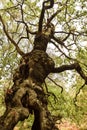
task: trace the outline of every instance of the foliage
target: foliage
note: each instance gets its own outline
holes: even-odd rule
[[[54,60],[57,67],[61,65],[74,63],[73,62],[75,61],[80,62],[79,63],[82,68],[83,72],[87,75],[87,44],[87,23],[86,25],[87,17],[86,19],[87,11],[87,2],[84,0],[75,0],[77,1],[71,0],[65,0],[59,1],[55,0],[55,2],[54,6],[51,10],[47,11],[46,12],[44,20],[44,24],[45,24],[47,20],[52,14],[58,10],[60,10],[56,17],[52,20],[53,25],[54,23],[55,29],[55,35],[59,40],[63,40],[64,44],[64,45],[59,44],[56,42],[57,47],[56,48],[54,44],[50,43],[49,43],[47,52],[52,56]],[[3,18],[6,28],[10,35],[16,42],[21,49],[25,52],[29,52],[32,49],[33,45],[33,39],[35,35],[32,36],[32,33],[37,31],[39,18],[42,5],[42,2],[39,0],[7,0],[5,1],[1,0],[0,10],[0,14]],[[78,93],[79,89],[84,82],[84,81],[75,71],[69,72],[71,71],[67,71],[60,74],[55,75],[51,75],[51,78],[60,85],[63,86],[63,91],[61,94],[61,89],[57,86],[52,85],[54,84],[49,84],[48,87],[50,92],[54,92],[57,98],[55,104],[54,96],[51,94],[49,97],[49,107],[50,111],[54,114],[57,114],[64,118],[69,118],[76,122],[83,127],[82,124],[86,127],[84,122],[86,122],[87,124],[87,117],[86,119],[87,113],[86,111],[87,107],[87,97],[86,99],[87,94],[86,89],[87,91],[87,87],[85,84],[85,86],[80,92],[77,97],[76,107],[74,103],[75,94]],[[4,94],[4,90],[12,85],[12,78],[14,70],[16,69],[19,63],[20,55],[18,54],[16,49],[9,39],[6,37],[2,27],[2,24],[0,22],[0,96],[0,111],[4,111],[4,107],[2,106],[3,102]],[[26,121],[30,122],[30,119]],[[48,79],[46,81],[49,83]],[[31,33],[28,33],[29,30]]]
[[[86,119],[87,111],[87,99],[85,98],[87,98],[86,94],[87,95],[86,91],[87,87],[82,90],[79,95],[77,99],[77,105],[74,104],[75,90],[73,89],[76,89],[72,87],[71,86],[70,91],[66,92],[65,89],[61,95],[60,88],[57,88],[59,87],[52,84],[49,87],[49,91],[53,93],[50,93],[49,100],[49,108],[52,114],[58,116],[59,118],[59,120],[63,118],[63,119],[68,120],[69,118],[71,123],[72,122],[76,123],[79,127],[84,129],[85,127],[86,129],[87,117]],[[55,101],[54,99],[54,96],[50,94],[54,93],[56,97]],[[85,119],[85,123],[84,121]]]

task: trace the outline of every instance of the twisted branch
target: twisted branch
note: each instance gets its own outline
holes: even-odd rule
[[[41,33],[42,31],[43,22],[45,11],[46,10],[52,8],[54,4],[54,0],[46,0],[48,1],[44,1],[43,4],[41,12],[39,21],[38,32]],[[46,5],[46,3],[47,3],[50,2],[50,5]]]
[[[79,64],[80,63],[72,63],[74,64],[67,65],[63,65],[59,67],[54,68],[52,71],[52,73],[60,73],[67,70],[71,70],[75,69],[85,81],[85,84],[87,84],[87,77],[82,70],[82,69]]]

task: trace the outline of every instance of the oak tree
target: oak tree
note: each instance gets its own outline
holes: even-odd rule
[[[81,77],[84,81],[84,85],[78,90],[80,91],[85,84],[87,84],[87,77],[81,67],[81,62],[77,59],[67,55],[62,48],[64,48],[68,51],[71,51],[73,45],[77,46],[75,42],[77,38],[81,35],[85,36],[85,32],[81,33],[77,31],[76,32],[76,28],[70,27],[69,22],[73,23],[72,22],[72,19],[76,19],[78,17],[69,15],[69,1],[67,0],[62,3],[57,1],[51,0],[47,0],[43,1],[41,10],[39,15],[35,13],[35,12],[29,4],[26,0],[22,0],[20,1],[16,0],[16,2],[11,1],[12,5],[10,7],[1,10],[2,12],[6,11],[7,14],[8,12],[9,21],[11,20],[16,23],[16,30],[13,29],[13,33],[9,28],[10,28],[10,23],[9,26],[5,23],[3,16],[3,13],[1,13],[0,18],[0,22],[1,26],[3,29],[4,35],[6,35],[9,42],[14,45],[17,52],[21,57],[20,63],[19,64],[13,75],[13,84],[11,88],[6,91],[5,98],[6,109],[4,113],[0,118],[0,130],[12,130],[19,121],[23,121],[24,119],[28,118],[30,114],[34,114],[34,121],[32,126],[32,130],[56,130],[55,122],[58,119],[51,115],[50,111],[48,109],[48,99],[49,93],[45,92],[43,88],[43,84],[45,84],[45,80],[50,73],[59,73],[63,72],[67,70],[75,70]],[[61,54],[63,56],[65,56],[68,60],[69,58],[69,64],[63,64],[57,67],[55,66],[57,66],[54,61],[53,58],[51,58],[47,52],[47,48],[48,44],[53,44],[58,50]],[[33,42],[33,49],[29,52],[24,52],[19,45],[23,39],[26,45],[26,43],[27,39],[30,43],[31,39],[30,41],[31,38]],[[61,12],[65,13],[64,14],[65,21],[61,23],[63,27],[64,27],[62,31],[57,31],[56,26],[62,16],[60,16]],[[34,20],[31,19],[31,21],[26,20],[26,16],[30,19],[34,14]],[[74,43],[70,43],[69,38],[74,41],[72,42]],[[26,12],[26,8],[28,8],[30,12]],[[15,38],[15,34],[17,34],[17,39]],[[53,12],[49,12],[54,8]],[[70,11],[74,13],[74,9]],[[16,14],[18,10],[19,10],[19,14]],[[77,98],[79,91],[76,95]],[[30,26],[34,26],[31,29]],[[60,34],[60,37],[58,37],[58,34]],[[63,92],[63,88],[61,87],[61,88]],[[57,5],[57,9],[56,7],[55,5]],[[19,17],[17,16],[15,15],[19,15]],[[33,12],[33,14],[30,13]],[[36,16],[36,21],[35,19]],[[30,22],[33,21],[32,23]],[[18,30],[23,30],[21,31]]]

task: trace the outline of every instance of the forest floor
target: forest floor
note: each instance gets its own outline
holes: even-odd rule
[[[79,128],[79,126],[74,123],[73,123],[68,120],[62,120],[61,122],[57,121],[56,123],[56,127],[60,128],[58,129],[61,130],[87,130],[86,128]],[[29,130],[29,128],[27,128],[26,121],[23,126],[23,130]],[[16,130],[20,130],[20,127],[17,126],[13,129]]]
[[[67,120],[63,120],[60,124],[58,121],[56,125],[59,129],[60,130],[80,130],[80,129],[75,123],[71,123],[71,122]]]

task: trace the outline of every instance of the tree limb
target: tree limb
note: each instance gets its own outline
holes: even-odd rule
[[[54,3],[54,0],[46,0],[48,1],[44,1],[43,4],[45,8],[45,9],[49,9],[53,7]],[[46,5],[48,6],[44,5],[47,3],[50,2],[50,5]]]
[[[59,73],[67,70],[71,70],[75,69],[85,81],[85,84],[87,84],[87,77],[82,70],[79,64],[80,63],[72,63],[74,64],[67,65],[63,65],[59,67],[54,68],[52,71],[52,73]]]
[[[67,58],[71,60],[76,60],[72,58],[65,54],[60,48],[56,43],[55,45],[55,42],[51,40],[49,41],[53,44],[54,44],[55,47]],[[63,46],[67,49],[68,49],[67,46]]]
[[[54,4],[54,0],[46,0],[48,1],[44,1],[43,4],[40,16],[39,22],[38,31],[39,33],[42,32],[43,19],[44,19],[45,10],[52,8]],[[49,2],[50,2],[50,5],[44,5]]]
[[[77,63],[73,63],[75,64],[67,65],[63,65],[59,67],[54,68],[52,72],[53,73],[60,73],[67,70],[72,70],[76,68]]]
[[[67,40],[71,33],[69,32],[67,36],[62,40],[63,42]]]
[[[52,39],[61,45],[63,45],[66,49],[66,47],[63,41],[59,39],[54,36],[53,35]]]
[[[48,76],[47,78],[51,81],[57,86],[61,88],[61,94],[63,91],[63,87],[55,82],[55,81]]]
[[[45,10],[43,6],[41,13],[39,21],[39,25],[38,32],[42,32],[42,27],[44,16]]]
[[[48,20],[46,26],[48,26],[53,19],[55,16],[56,18],[56,15],[62,11],[62,8],[58,10],[52,15],[51,16]]]
[[[0,16],[0,20],[3,26],[4,33],[5,33],[7,37],[12,43],[16,48],[17,51],[22,57],[25,53],[22,51],[21,51],[19,47],[16,43],[10,36],[7,31],[3,20],[1,14]]]
[[[27,36],[29,39],[29,34],[28,33],[32,34],[36,34],[36,32],[34,32],[30,31],[27,24],[24,19],[24,15],[23,8],[24,0],[23,0],[21,6],[20,4],[21,11],[22,21],[24,25],[25,23],[26,28]]]

